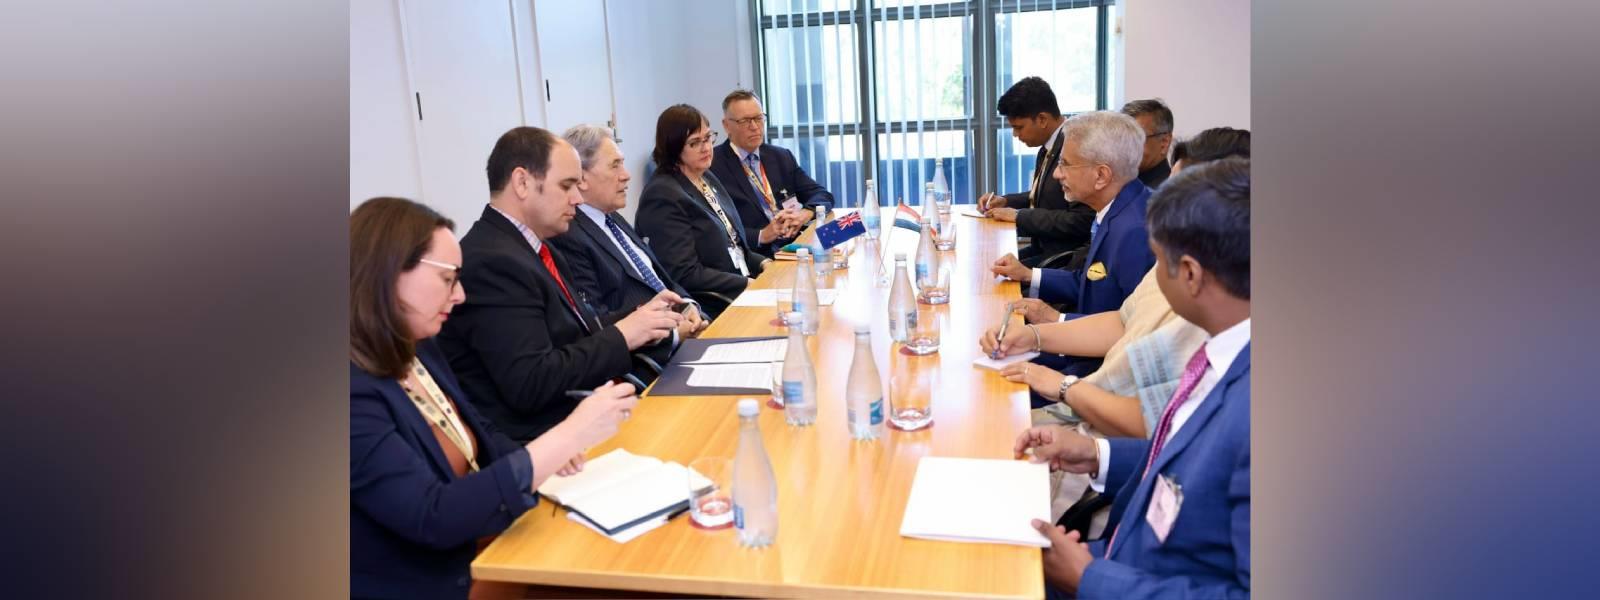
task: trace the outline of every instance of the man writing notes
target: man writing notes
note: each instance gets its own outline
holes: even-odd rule
[[[781,232],[777,239],[753,245],[752,250],[771,258],[777,248],[791,242],[816,211],[830,210],[835,204],[834,196],[814,180],[801,168],[791,151],[765,143],[767,119],[761,101],[749,90],[734,90],[721,102],[724,113],[722,123],[729,139],[715,149],[711,171],[726,187],[734,202],[748,240],[757,241],[765,239],[761,234],[764,228],[774,227]],[[794,199],[798,204],[785,208],[786,199]]]
[[[1031,428],[1020,435],[1014,449],[1060,470],[1090,475],[1097,490],[1115,489],[1109,539],[1084,545],[1077,534],[1036,519],[1033,523],[1052,543],[1043,555],[1044,573],[1052,596],[1065,592],[1084,598],[1248,598],[1250,585],[1250,352],[1249,161],[1232,157],[1185,170],[1164,185],[1152,200],[1148,214],[1151,248],[1159,260],[1154,271],[1159,288],[1177,314],[1205,331],[1209,337],[1188,361],[1178,385],[1149,438],[1094,440],[1058,425]]]
[[[1038,77],[1026,77],[1010,87],[997,101],[997,110],[1006,120],[1016,138],[1031,147],[1040,148],[1028,190],[1003,196],[988,192],[979,199],[979,207],[988,217],[1002,221],[1015,222],[1018,236],[1030,238],[1029,244],[1019,250],[1018,256],[1025,266],[1033,267],[1048,258],[1088,245],[1095,211],[1082,203],[1070,201],[1059,182],[1051,174],[1059,159],[1065,142],[1062,132],[1065,123],[1055,96],[1047,83]]]

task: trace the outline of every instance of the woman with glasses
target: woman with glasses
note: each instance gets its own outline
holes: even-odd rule
[[[524,446],[511,441],[483,419],[464,395],[442,354],[431,340],[466,294],[458,279],[463,253],[452,232],[453,223],[424,205],[398,198],[374,198],[363,203],[350,216],[350,495],[351,595],[358,598],[413,598],[521,597],[521,587],[471,583],[468,565],[484,544],[537,502],[533,491],[552,474],[572,474],[582,469],[584,450],[611,437],[637,401],[630,384],[608,384],[596,389],[561,424]]]
[[[767,259],[751,249],[753,245],[768,243],[781,236],[781,223],[760,231],[758,240],[747,240],[739,213],[723,183],[709,171],[717,138],[704,115],[691,105],[681,104],[667,108],[658,119],[653,155],[657,168],[641,193],[635,228],[675,279],[714,314],[744,290],[750,278],[759,275]]]

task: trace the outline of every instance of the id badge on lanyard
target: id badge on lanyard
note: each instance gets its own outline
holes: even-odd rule
[[[734,265],[744,277],[750,277],[749,269],[743,253],[736,245],[730,244],[727,249],[730,259]]]

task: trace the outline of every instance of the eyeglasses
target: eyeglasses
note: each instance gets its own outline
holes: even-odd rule
[[[460,282],[459,272],[461,267],[460,266],[431,260],[423,258],[419,262],[444,269],[449,273],[443,278],[447,284],[447,288],[453,290]]]
[[[692,138],[687,141],[687,146],[691,149],[699,150],[707,145],[715,144],[719,137],[718,132],[712,131],[705,136],[698,138]]]
[[[751,125],[764,126],[767,116],[765,113],[754,116],[740,119],[729,119],[735,124],[740,127],[748,127]]]
[[[1094,167],[1099,165],[1101,163],[1090,163],[1084,164],[1070,165],[1062,161],[1063,162],[1058,162],[1057,167],[1063,169],[1069,169],[1087,167]]]
[[[1147,140],[1153,138],[1164,135],[1168,135],[1172,132],[1168,131],[1163,132],[1159,132],[1147,135],[1146,138]]]

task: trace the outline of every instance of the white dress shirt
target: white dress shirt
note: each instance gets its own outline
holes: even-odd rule
[[[596,224],[603,233],[605,238],[625,256],[629,254],[630,248],[634,255],[638,257],[645,267],[653,270],[653,263],[645,252],[625,235],[622,236],[621,244],[627,244],[625,249],[620,243],[607,224],[606,213],[586,204],[582,204],[577,207],[580,213]],[[641,279],[645,278],[645,273],[639,273],[631,261],[625,261],[630,270],[634,270]]]
[[[1247,318],[1206,341],[1203,347],[1206,353],[1208,365],[1200,380],[1190,394],[1187,401],[1177,409],[1163,444],[1168,444],[1203,402],[1246,345],[1250,342],[1251,320]],[[1099,449],[1099,462],[1097,476],[1090,483],[1095,491],[1104,493],[1106,472],[1110,463],[1110,443],[1104,439],[1096,439]],[[1159,424],[1146,424],[1153,429]]]
[[[520,220],[492,205],[489,206],[512,223],[517,230],[525,239],[530,245],[536,254],[541,250],[542,243],[536,235],[525,225]]]

